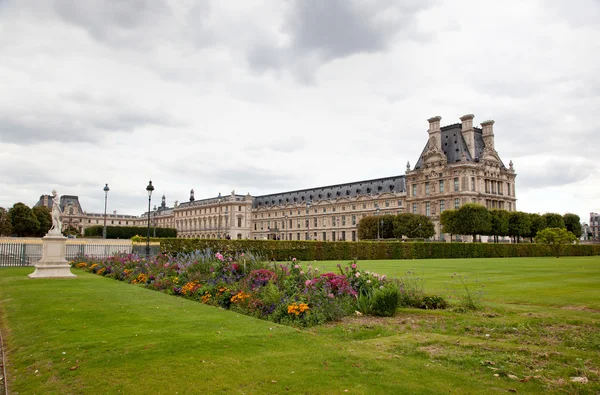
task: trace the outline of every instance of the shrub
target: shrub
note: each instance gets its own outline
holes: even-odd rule
[[[425,295],[422,299],[419,308],[424,309],[446,309],[448,305],[446,299],[441,296],[433,295]]]
[[[393,316],[397,309],[399,302],[399,290],[397,286],[394,282],[389,282],[373,292],[371,306],[371,312],[373,315],[389,317]]]

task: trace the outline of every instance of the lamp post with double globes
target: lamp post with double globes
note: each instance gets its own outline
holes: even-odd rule
[[[377,239],[379,242],[380,238],[380,223],[379,219],[380,209],[379,205],[376,205],[376,209],[377,223]]]
[[[217,201],[218,203],[218,226],[217,224],[218,229],[217,238],[220,239],[221,237],[220,229],[221,223],[221,205],[222,197],[220,192],[219,192]]]
[[[310,224],[309,211],[313,201],[309,200],[306,205],[306,217],[307,231],[307,235],[306,239],[309,240],[311,239],[310,232]]]
[[[103,230],[103,234],[102,238],[105,239],[106,239],[107,233],[106,225],[107,199],[107,195],[110,189],[109,188],[107,182],[105,186],[103,189],[105,193],[105,202],[104,219]]]
[[[148,209],[147,230],[146,251],[146,257],[147,259],[150,255],[150,216],[151,208],[150,210],[151,202],[151,196],[154,189],[153,184],[152,186],[152,181],[150,180],[148,185],[146,188],[146,190],[148,194]]]

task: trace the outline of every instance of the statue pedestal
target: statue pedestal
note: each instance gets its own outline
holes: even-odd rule
[[[35,266],[35,271],[28,276],[31,278],[74,278],[78,276],[71,273],[69,265],[65,258],[66,252],[66,238],[59,234],[57,235],[49,233],[43,238],[43,245],[42,258]]]

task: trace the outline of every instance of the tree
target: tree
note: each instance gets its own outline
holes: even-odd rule
[[[409,238],[429,238],[435,236],[435,229],[433,224],[427,216],[415,214],[411,214],[408,221],[407,226],[407,232],[406,236]]]
[[[393,227],[394,235],[397,239],[401,239],[403,236],[407,236],[408,232],[408,226],[410,219],[413,214],[409,213],[403,213],[395,216],[394,218]]]
[[[518,243],[520,238],[524,235],[526,235],[530,232],[531,222],[530,218],[528,213],[520,212],[509,212],[508,217],[508,235],[513,237],[513,240]]]
[[[457,210],[446,210],[441,213],[440,222],[442,226],[442,232],[451,235],[450,241],[452,241],[453,235],[458,234],[456,221],[457,215]]]
[[[556,257],[559,258],[562,251],[566,245],[572,244],[578,241],[575,235],[569,231],[563,228],[547,228],[542,230],[537,234],[536,238],[536,242],[541,243],[548,245],[551,250]]]
[[[11,236],[12,234],[12,226],[11,222],[10,217],[7,210],[5,208],[1,207],[0,208],[0,236]]]
[[[504,236],[508,235],[509,228],[508,221],[508,211],[495,209],[494,210],[490,210],[491,222],[490,230],[488,234],[494,237],[494,242],[498,243],[498,236]]]
[[[473,241],[477,241],[477,235],[490,233],[491,225],[491,215],[485,206],[474,203],[467,203],[460,207],[457,212],[456,222],[457,232],[458,233],[467,235],[468,234],[473,236]]]
[[[391,239],[395,238],[394,233],[394,223],[395,215],[387,214],[388,215],[379,216],[380,228],[380,237],[384,239]]]
[[[545,213],[543,216],[546,222],[546,227],[551,228],[565,228],[564,220],[562,216],[560,214],[554,213]]]
[[[39,230],[40,225],[38,220],[31,209],[26,205],[20,202],[13,205],[13,206],[9,211],[13,233],[20,237],[31,236],[35,236]]]
[[[538,214],[535,213],[529,214],[531,224],[530,229],[530,230],[527,235],[524,236],[529,237],[531,242],[533,243],[534,239],[539,231],[543,230],[543,229],[547,228],[546,219],[542,216]]]
[[[39,223],[39,228],[37,236],[42,237],[47,234],[52,225],[52,219],[50,211],[47,207],[43,206],[35,206],[32,210],[37,219]]]
[[[582,234],[582,228],[579,215],[574,214],[570,213],[566,213],[563,217],[564,223],[567,230],[575,235],[576,238],[580,238]]]
[[[378,218],[375,216],[367,216],[360,219],[357,227],[358,235],[359,240],[372,240],[377,238],[377,234]]]

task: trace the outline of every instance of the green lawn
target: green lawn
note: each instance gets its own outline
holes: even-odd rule
[[[517,391],[521,393],[597,393],[600,389],[600,257],[393,261],[359,261],[363,269],[400,277],[410,268],[424,278],[425,292],[445,295],[452,273],[467,275],[469,281],[477,279],[486,289],[485,311],[471,313],[401,309],[394,318],[353,317],[339,323],[302,331],[278,325],[75,270],[77,280],[33,280],[26,277],[32,268],[0,268],[0,323],[4,337],[9,393],[216,393],[249,394],[265,393],[316,394],[350,394],[480,393]],[[570,377],[587,377],[588,384],[570,383]],[[335,262],[317,262],[314,267],[335,267]]]

